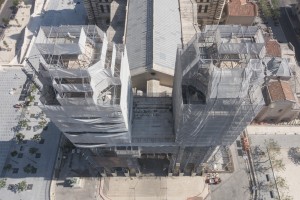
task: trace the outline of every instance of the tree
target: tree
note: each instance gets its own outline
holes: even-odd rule
[[[285,170],[285,165],[282,160],[276,160],[278,159],[272,161],[272,166],[274,170],[278,171]]]
[[[9,19],[7,18],[2,18],[2,21],[6,27],[9,23]]]
[[[7,49],[8,47],[8,45],[6,41],[3,41],[3,45],[4,44]]]
[[[26,119],[22,119],[24,120],[19,121],[19,125],[21,125],[21,127],[27,127],[28,125],[27,121],[28,122]]]
[[[0,179],[0,189],[4,188],[6,185],[6,179]]]
[[[17,184],[18,193],[19,192],[26,190],[27,186],[27,185],[26,181],[23,181]]]
[[[292,199],[294,198],[289,195],[285,193],[282,193],[280,199],[281,200],[294,200]]]
[[[10,171],[12,169],[12,165],[11,164],[7,164],[2,168],[6,171]]]
[[[259,4],[263,13],[266,17],[271,17],[272,15],[271,8],[267,5],[267,1],[265,0],[259,0]]]
[[[32,154],[34,154],[38,152],[38,148],[32,147],[29,149],[29,153]]]
[[[273,13],[273,17],[278,18],[280,17],[280,9],[279,11],[280,7],[279,9],[280,4],[279,6],[279,0],[271,0],[273,7],[273,11],[272,9]]]
[[[35,96],[31,95],[28,97],[30,102],[33,102],[35,100]]]
[[[19,153],[15,150],[11,152],[11,156],[13,157],[17,155]]]
[[[13,0],[13,6],[16,7],[17,7],[20,2],[19,0]]]
[[[31,173],[32,167],[30,164],[27,164],[23,169],[25,173]]]
[[[15,137],[18,143],[22,142],[25,137],[25,135],[21,133],[17,133]]]
[[[39,122],[39,125],[42,127],[46,127],[44,126],[48,123],[47,122],[45,119],[41,119],[43,120]]]
[[[294,148],[296,147],[293,147],[289,149],[288,153],[289,157],[292,161],[293,163],[297,165],[300,164],[300,148],[298,147]]]
[[[281,148],[277,142],[273,139],[269,139],[268,141],[265,141],[266,146],[270,154],[270,156],[275,157],[275,156],[280,154]]]
[[[40,142],[41,138],[41,134],[35,134],[32,139],[33,140],[37,142]]]
[[[31,91],[32,93],[36,92],[37,89],[35,85],[33,84],[31,88]]]
[[[276,183],[278,188],[283,189],[288,189],[289,188],[287,184],[285,179],[282,177],[278,176],[277,178],[276,176]]]

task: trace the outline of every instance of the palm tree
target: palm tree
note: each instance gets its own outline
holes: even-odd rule
[[[25,137],[25,135],[21,133],[17,133],[15,137],[18,143],[20,143],[22,140],[23,142],[23,140]]]
[[[4,188],[6,185],[6,179],[0,179],[0,189]]]
[[[32,154],[34,154],[38,152],[38,148],[32,147],[29,149],[29,153]]]
[[[26,190],[27,186],[27,182],[25,181],[23,181],[17,184],[18,189],[18,193],[19,192]]]

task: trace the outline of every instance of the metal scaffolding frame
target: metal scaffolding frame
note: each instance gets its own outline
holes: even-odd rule
[[[262,32],[256,27],[246,27],[234,25],[218,26],[213,25],[205,27],[203,32],[195,35],[191,41],[179,51],[178,55],[177,70],[175,74],[175,81],[173,90],[175,119],[176,141],[180,144],[190,146],[203,146],[230,145],[258,113],[264,104],[261,88],[264,84],[264,75],[265,67],[262,60],[265,55],[265,47]]]

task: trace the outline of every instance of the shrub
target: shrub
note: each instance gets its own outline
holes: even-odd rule
[[[15,150],[16,151],[12,151],[11,154],[11,156],[14,157],[19,153]]]

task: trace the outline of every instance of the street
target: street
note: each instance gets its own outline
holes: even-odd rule
[[[297,61],[299,61],[300,59],[300,44],[296,34],[292,25],[287,15],[287,14],[291,12],[291,8],[289,7],[283,8],[285,7],[281,7],[280,9],[281,15],[279,19],[280,24],[283,30],[288,42],[292,43],[292,44],[295,48],[295,52]]]
[[[2,8],[0,11],[0,20],[1,20],[0,24],[4,24],[3,23],[2,19],[7,18],[9,19],[10,16],[12,12],[13,11],[9,8],[13,5],[13,1],[11,0],[7,0],[3,3]]]

